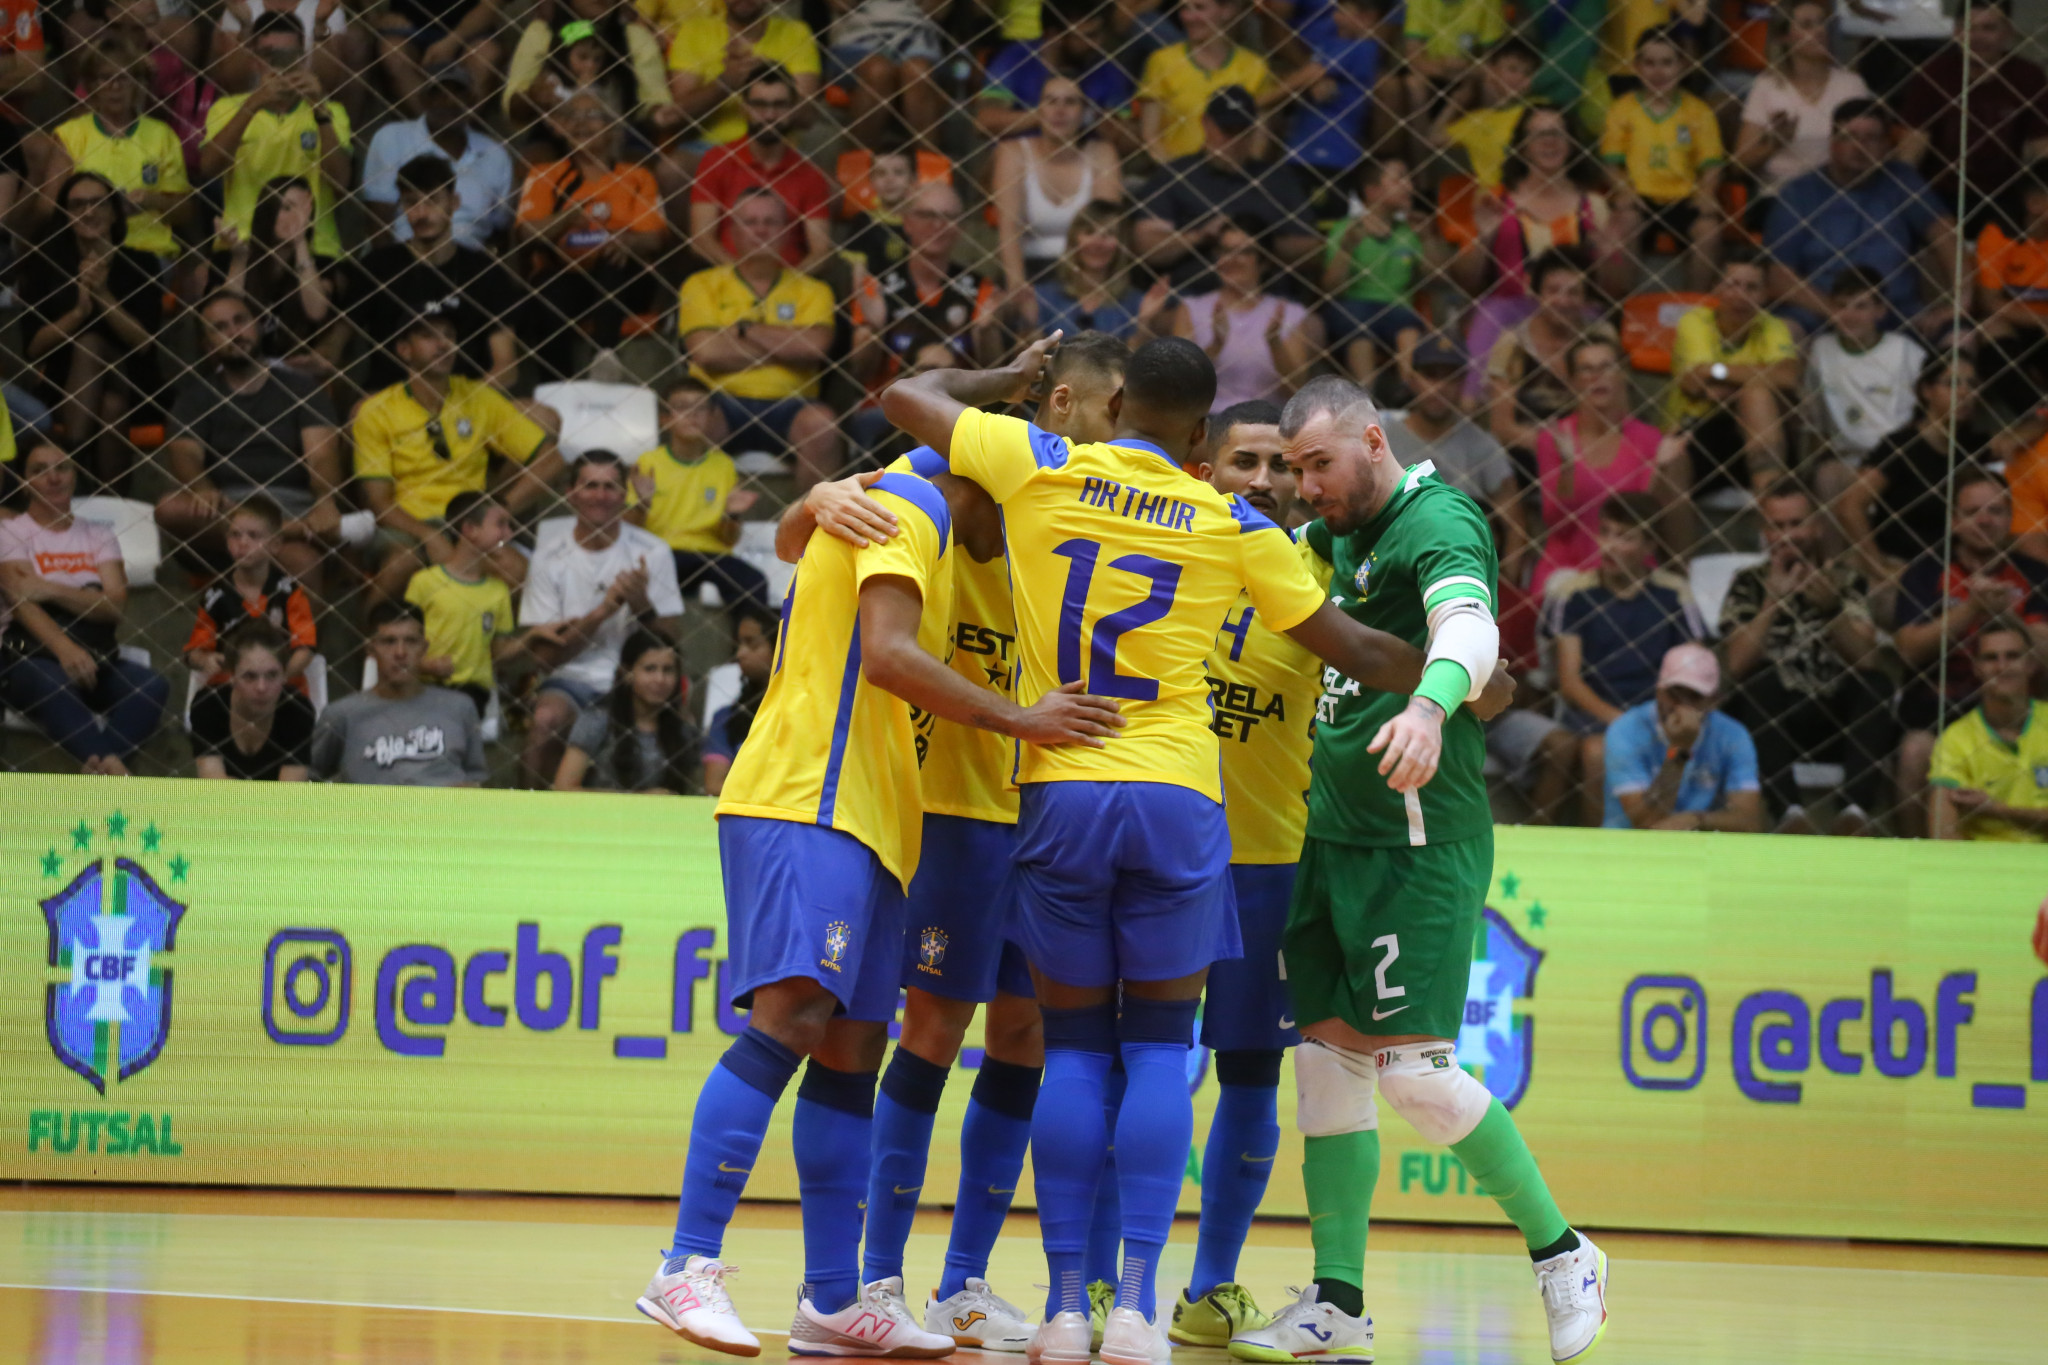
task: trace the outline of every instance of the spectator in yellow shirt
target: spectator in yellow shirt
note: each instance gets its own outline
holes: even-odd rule
[[[692,378],[673,383],[663,396],[665,443],[637,457],[631,479],[632,497],[625,520],[643,527],[671,546],[679,587],[686,596],[694,585],[705,580],[715,585],[725,606],[733,610],[745,604],[766,608],[769,588],[761,570],[731,552],[741,536],[738,517],[757,503],[757,491],[737,486],[737,472],[731,457],[713,444],[714,430],[724,425],[707,388]]]
[[[497,682],[497,668],[529,655],[528,644],[535,639],[559,646],[563,633],[558,623],[517,630],[510,589],[492,570],[493,560],[507,550],[516,529],[512,516],[485,493],[466,490],[450,498],[445,519],[450,541],[449,556],[442,562],[416,571],[406,588],[405,601],[423,612],[427,652],[418,669],[422,676],[471,697],[481,719],[488,708]]]
[[[1675,330],[1672,354],[1672,383],[1667,394],[1667,427],[1690,432],[1695,497],[1740,483],[1759,495],[1786,472],[1787,438],[1784,423],[1799,394],[1804,365],[1787,323],[1763,310],[1766,287],[1765,266],[1755,251],[1744,248],[1729,254],[1717,290],[1718,305],[1695,308],[1681,317]],[[1746,464],[1746,479],[1736,476]]]
[[[1983,625],[1973,643],[1973,665],[1980,684],[1979,705],[1945,730],[1935,744],[1930,771],[1932,826],[1935,838],[2048,843],[2048,702],[2034,701],[2030,694],[2035,665],[2032,641],[2025,626],[2006,618]]]
[[[1202,151],[1204,143],[1202,118],[1212,96],[1226,86],[1240,86],[1263,103],[1277,90],[1265,59],[1232,41],[1231,31],[1239,16],[1237,0],[1184,0],[1178,15],[1188,40],[1154,50],[1146,61],[1138,93],[1143,144],[1158,165]]]
[[[798,492],[837,474],[843,445],[831,409],[815,399],[832,342],[835,312],[832,292],[825,283],[788,267],[781,254],[788,211],[775,191],[760,187],[742,191],[728,215],[735,258],[733,264],[699,272],[686,279],[678,295],[678,327],[693,377],[709,389],[733,439],[742,450],[758,449],[764,440],[780,443],[796,457]]]
[[[699,126],[695,136],[707,145],[729,143],[745,135],[748,123],[739,95],[763,64],[779,64],[795,80],[797,114],[791,128],[799,127],[819,88],[821,62],[813,31],[800,19],[767,14],[768,0],[728,0],[723,16],[701,15],[680,21],[668,53],[670,92],[685,118]]]
[[[304,36],[297,16],[267,11],[258,17],[251,32],[252,46],[264,65],[264,74],[252,92],[220,98],[208,111],[206,140],[201,150],[201,171],[208,176],[224,176],[223,217],[243,242],[251,239],[260,190],[274,178],[303,177],[312,185],[315,211],[313,251],[332,260],[344,254],[334,216],[335,200],[348,190],[352,169],[349,117],[342,105],[328,100],[316,76],[304,60]]]
[[[128,200],[126,247],[168,260],[179,248],[172,229],[182,221],[191,187],[177,133],[166,123],[140,114],[147,77],[131,47],[113,44],[84,48],[76,67],[78,81],[85,87],[85,112],[56,127],[41,179],[42,201],[55,204],[57,190],[78,170],[100,175]]]
[[[1436,92],[1468,75],[1480,50],[1506,36],[1507,30],[1503,0],[1407,0],[1403,28],[1404,45],[1409,74],[1407,80],[1407,107],[1423,116],[1434,106]]]
[[[1615,188],[1624,201],[1633,196],[1642,213],[1641,251],[1654,253],[1659,235],[1668,234],[1677,246],[1689,251],[1688,270],[1693,288],[1704,291],[1712,282],[1724,221],[1716,198],[1725,154],[1717,120],[1707,103],[1678,85],[1688,59],[1668,28],[1659,25],[1643,32],[1636,45],[1635,69],[1642,87],[1623,96],[1609,110],[1600,148],[1605,161],[1625,173]]]
[[[1468,85],[1453,91],[1431,131],[1431,140],[1438,148],[1463,148],[1475,181],[1496,196],[1500,192],[1503,165],[1541,58],[1523,39],[1510,35],[1488,48],[1481,64],[1480,90],[1483,103],[1477,108],[1467,107],[1461,93]]]

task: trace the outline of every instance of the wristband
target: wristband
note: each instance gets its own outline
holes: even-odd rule
[[[1413,696],[1426,699],[1438,705],[1448,719],[1470,692],[1471,678],[1466,668],[1453,659],[1439,658],[1429,662],[1425,669],[1422,679]]]

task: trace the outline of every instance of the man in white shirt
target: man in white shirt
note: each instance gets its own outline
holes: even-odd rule
[[[510,226],[514,215],[516,185],[512,160],[506,148],[467,116],[473,90],[468,70],[458,64],[439,70],[421,90],[422,118],[386,123],[372,137],[365,160],[361,190],[378,225],[401,244],[410,240],[413,229],[399,211],[398,170],[415,157],[432,154],[450,163],[454,169],[457,202],[450,233],[460,246],[484,250],[490,238]]]
[[[574,462],[566,498],[576,516],[573,528],[536,549],[526,580],[520,614],[521,628],[537,627],[560,642],[536,641],[535,652],[550,672],[540,685],[522,762],[527,786],[549,788],[568,732],[584,708],[594,704],[613,686],[622,646],[636,623],[674,639],[684,608],[669,547],[661,539],[623,520],[627,493],[626,466],[615,453],[593,449]]]
[[[1831,327],[1813,340],[1808,373],[1825,409],[1827,436],[1834,455],[1852,469],[1860,467],[1870,452],[1886,436],[1910,423],[1914,414],[1917,378],[1928,354],[1907,332],[1882,330],[1887,311],[1881,278],[1865,267],[1849,267],[1838,275],[1830,286]]]

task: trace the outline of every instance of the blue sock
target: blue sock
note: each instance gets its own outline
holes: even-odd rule
[[[1032,1125],[1031,1143],[1042,1238],[1051,1277],[1045,1318],[1064,1311],[1088,1312],[1083,1273],[1095,1193],[1109,1136],[1102,1120],[1104,1087],[1115,1045],[1115,1007],[1108,1004],[1092,1008],[1043,1010],[1047,1062]]]
[[[1120,1109],[1116,1133],[1125,1269],[1119,1280],[1117,1305],[1137,1309],[1149,1322],[1156,1316],[1154,1277],[1170,1231],[1185,1174],[1193,1129],[1193,1111],[1187,1083],[1186,1054],[1191,1044],[1197,1001],[1158,1001],[1126,996],[1119,1024],[1121,1052],[1128,1075],[1125,1100]]]
[[[947,1076],[947,1068],[918,1057],[899,1045],[882,1077],[875,1107],[862,1272],[863,1283],[903,1275],[904,1248],[911,1230],[924,1180],[933,1125]]]
[[[1032,1116],[1043,1070],[985,1057],[977,1076],[963,1122],[960,1146],[961,1173],[942,1279],[937,1292],[941,1301],[964,1289],[968,1278],[986,1278],[989,1257],[1012,1204],[1030,1137]]]
[[[1201,1184],[1201,1212],[1194,1265],[1187,1293],[1192,1302],[1218,1285],[1235,1281],[1238,1259],[1270,1177],[1278,1147],[1277,1090],[1282,1052],[1220,1052],[1215,1056],[1220,1092],[1205,1151]]]
[[[693,1115],[674,1241],[669,1254],[672,1261],[694,1253],[715,1258],[765,1137],[773,1110],[800,1062],[795,1053],[772,1038],[750,1027],[729,1046],[702,1086]]]
[[[848,1073],[824,1067],[812,1059],[799,1086],[791,1141],[798,1174],[805,1257],[805,1295],[820,1313],[832,1314],[852,1303],[858,1295],[863,1196],[869,1170],[876,1072]]]
[[[1114,1061],[1105,1091],[1105,1121],[1110,1140],[1104,1165],[1098,1183],[1086,1261],[1086,1278],[1088,1283],[1102,1282],[1113,1286],[1118,1280],[1122,1238],[1120,1197],[1118,1188],[1114,1133],[1127,1082],[1127,1075],[1120,1057]]]

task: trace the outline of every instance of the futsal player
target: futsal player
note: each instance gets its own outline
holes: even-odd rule
[[[787,595],[769,689],[717,807],[728,930],[729,990],[750,1021],[707,1077],[693,1115],[674,1242],[636,1306],[697,1345],[731,1354],[757,1355],[761,1346],[733,1309],[720,1256],[725,1231],[760,1151],[774,1106],[805,1057],[792,1134],[803,1214],[805,1274],[789,1342],[796,1354],[935,1358],[954,1351],[955,1341],[894,1317],[861,1294],[858,1254],[876,1080],[898,994],[905,888],[917,869],[922,821],[917,772],[921,733],[937,717],[1049,746],[1098,744],[1117,731],[1116,703],[1068,691],[1036,695],[1029,710],[967,681],[940,661],[951,616],[952,508],[932,483],[908,474],[886,474],[871,490],[902,528],[891,542],[860,549],[820,536],[805,550]]]
[[[1036,367],[1029,357],[1006,370],[977,372],[934,370],[899,381],[884,392],[884,412],[1002,505],[1018,620],[1020,700],[1072,683],[1124,702],[1125,727],[1102,752],[1023,745],[1019,762],[1019,925],[1045,1022],[1046,1072],[1032,1127],[1035,1180],[1051,1281],[1045,1321],[1028,1352],[1036,1360],[1079,1365],[1091,1354],[1083,1264],[1095,1189],[1109,1139],[1101,1117],[1111,1055],[1121,1054],[1128,1081],[1115,1132],[1124,1250],[1122,1274],[1100,1350],[1108,1365],[1146,1365],[1172,1354],[1154,1311],[1155,1275],[1176,1205],[1194,1120],[1183,1068],[1208,964],[1239,952],[1226,868],[1230,854],[1203,666],[1224,615],[1243,590],[1267,622],[1376,688],[1409,690],[1421,676],[1422,651],[1351,621],[1328,606],[1285,533],[1238,498],[1227,498],[1182,470],[1204,439],[1216,372],[1204,351],[1184,339],[1153,340],[1130,357],[1110,442],[1078,445],[1021,420],[979,410],[1021,398]],[[1390,761],[1434,760],[1409,749],[1426,731],[1388,745]]]
[[[924,854],[909,887],[902,981],[907,995],[899,1043],[879,1083],[863,1251],[864,1291],[906,1318],[903,1254],[923,1184],[940,1096],[978,1005],[984,1005],[984,1052],[960,1132],[960,1176],[942,1277],[921,1319],[925,1330],[983,1350],[1023,1352],[1034,1330],[1026,1314],[987,1285],[987,1265],[1021,1175],[1043,1063],[1043,1037],[1028,967],[1011,934],[1017,793],[1013,784],[1014,746],[992,732],[940,720],[932,727],[920,777],[925,818]],[[951,666],[972,684],[1012,696],[1017,664],[1009,572],[994,504],[977,492],[956,518]],[[1102,333],[1085,333],[1062,343],[1047,367],[1038,415],[1044,428],[1079,441],[1101,441],[1112,435],[1111,398],[1121,386],[1129,347]],[[862,489],[874,476],[864,475],[817,486],[786,512],[778,532],[778,554],[793,560],[820,525],[858,545],[895,536],[896,520]],[[926,474],[943,466],[922,446],[891,467]],[[964,529],[984,517],[994,553],[980,559]]]

